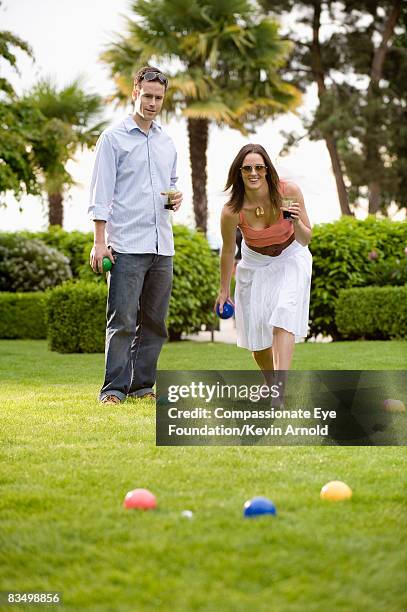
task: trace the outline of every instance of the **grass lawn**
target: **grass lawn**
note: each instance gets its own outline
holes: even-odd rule
[[[142,611],[146,610],[263,611],[404,611],[407,606],[406,451],[400,447],[196,447],[171,448],[155,446],[153,402],[125,403],[116,408],[99,406],[95,399],[103,373],[103,355],[61,355],[49,352],[44,341],[0,341],[1,438],[1,464],[0,591],[61,591],[64,610]],[[296,346],[294,369],[404,369],[407,342],[357,342],[353,343],[309,344]],[[160,361],[161,369],[254,369],[250,354],[231,345],[183,342],[165,346]],[[159,507],[153,512],[124,511],[121,504],[126,491],[136,487],[150,488],[157,496]],[[278,517],[249,520],[241,518],[243,502],[254,495],[267,495],[277,504]],[[346,481],[355,492],[350,502],[332,503],[319,501],[320,487],[332,478]],[[195,512],[192,521],[180,516],[185,508]]]

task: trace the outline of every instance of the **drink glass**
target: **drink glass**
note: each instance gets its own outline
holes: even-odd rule
[[[289,209],[294,201],[294,198],[284,197],[282,199],[283,206]],[[286,219],[291,219],[292,217],[290,212],[288,211],[283,210],[283,218]]]
[[[177,191],[176,189],[172,188],[169,190],[161,193],[164,195],[167,195],[167,202],[164,206],[164,208],[169,210],[173,210],[172,197],[172,195],[176,193]]]

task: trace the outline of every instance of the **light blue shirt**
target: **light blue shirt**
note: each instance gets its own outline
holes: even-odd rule
[[[161,196],[160,192],[175,188],[177,179],[176,172],[177,154],[172,140],[157,123],[153,122],[147,135],[140,129],[130,114],[126,119],[119,124],[103,131],[96,145],[96,158],[92,178],[90,192],[89,215],[92,220],[106,220],[106,243],[119,253],[153,253],[170,256],[174,254],[174,245],[171,221],[171,212],[163,207],[167,202],[167,196]]]

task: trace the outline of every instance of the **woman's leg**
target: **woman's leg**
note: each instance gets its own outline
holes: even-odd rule
[[[261,370],[270,371],[274,371],[273,353],[271,347],[261,350],[252,352],[253,357]]]
[[[273,374],[274,368],[273,355],[272,348],[270,347],[263,350],[257,351],[253,351],[252,354],[257,364],[262,371],[267,385],[272,386],[274,381]]]
[[[276,370],[282,370],[286,371],[290,369],[295,341],[295,335],[281,328],[275,327],[273,333],[273,341],[272,350],[274,366]]]
[[[274,327],[273,334],[273,346],[272,344],[273,358],[276,371],[275,384],[277,384],[279,388],[279,396],[273,403],[274,406],[282,408],[284,406],[284,402],[288,371],[291,365],[295,340],[295,336],[291,333],[282,328]]]

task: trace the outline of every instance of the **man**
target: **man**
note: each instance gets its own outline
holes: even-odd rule
[[[153,391],[159,354],[168,334],[165,324],[172,284],[172,265],[174,249],[170,212],[165,206],[169,197],[163,193],[175,188],[171,196],[172,210],[178,210],[182,201],[182,194],[176,190],[176,168],[177,154],[172,140],[154,120],[162,108],[168,80],[159,69],[148,66],[139,70],[135,76],[132,94],[134,112],[118,125],[104,131],[99,138],[91,187],[89,213],[94,222],[94,245],[90,254],[90,265],[95,272],[102,272],[102,257],[108,257],[113,264],[109,277],[107,312],[105,379],[99,397],[102,404],[117,404],[127,398],[155,398]]]

